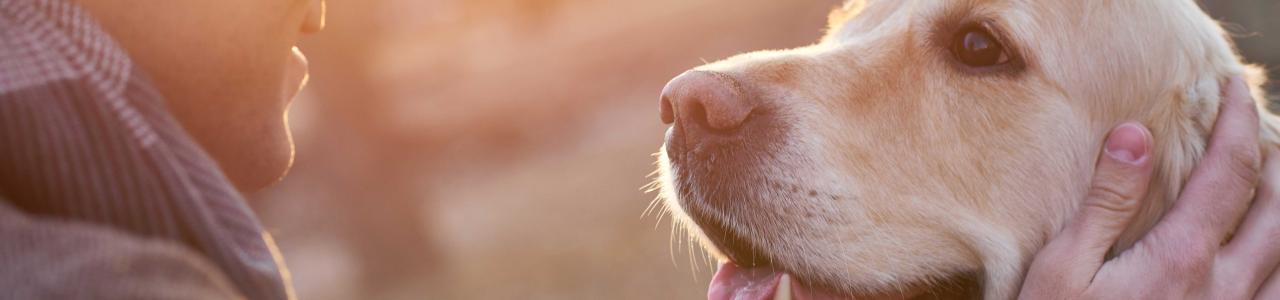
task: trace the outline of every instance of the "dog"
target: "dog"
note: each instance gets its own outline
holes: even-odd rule
[[[1231,76],[1246,76],[1262,108],[1264,72],[1241,62],[1226,31],[1191,0],[873,0],[850,2],[834,10],[827,34],[814,45],[788,50],[747,53],[692,69],[670,81],[661,94],[660,109],[662,121],[671,125],[658,158],[659,200],[682,228],[723,264],[712,281],[709,299],[859,298],[963,298],[1010,299],[1015,297],[1034,254],[1074,215],[1087,190],[1108,129],[1129,120],[1140,121],[1152,130],[1155,173],[1148,201],[1112,251],[1126,250],[1157,222],[1177,197],[1193,166],[1200,160],[1217,115],[1223,81]],[[1270,150],[1280,144],[1280,121],[1262,109],[1260,146]]]

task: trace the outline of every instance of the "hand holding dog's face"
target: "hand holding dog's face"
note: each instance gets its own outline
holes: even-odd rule
[[[1099,160],[1091,189],[1078,212],[1057,236],[1038,253],[1024,282],[1020,299],[1271,299],[1280,298],[1280,275],[1273,274],[1280,261],[1280,240],[1276,239],[1280,226],[1274,217],[1280,213],[1280,195],[1275,192],[1280,183],[1280,152],[1273,150],[1268,154],[1265,166],[1260,169],[1258,108],[1242,80],[1232,79],[1226,86],[1219,116],[1205,157],[1193,172],[1175,205],[1150,232],[1131,248],[1108,260],[1108,251],[1138,211],[1150,185],[1153,166],[1150,156],[1151,136],[1141,124],[1127,123],[1114,129],[1107,139],[1105,153]]]
[[[692,224],[691,228],[717,256],[734,262],[743,271],[764,272],[763,281],[778,282],[783,272],[797,279],[795,288],[812,294],[905,297],[926,294],[972,294],[980,281],[988,298],[1012,298],[1032,255],[1058,230],[1083,199],[1103,139],[1110,127],[1134,119],[1150,126],[1156,142],[1152,156],[1156,171],[1148,204],[1120,241],[1125,249],[1165,211],[1204,149],[1204,139],[1216,116],[1220,78],[1246,72],[1218,27],[1191,1],[1131,2],[1077,1],[876,1],[848,8],[846,17],[834,16],[831,33],[818,45],[792,50],[747,54],[698,68],[671,81],[663,94],[663,120],[673,125],[661,157],[661,181],[669,209]],[[1273,144],[1275,131],[1269,128],[1262,135]],[[734,291],[731,283],[718,289]]]

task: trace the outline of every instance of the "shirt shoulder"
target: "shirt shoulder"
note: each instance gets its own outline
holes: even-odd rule
[[[0,0],[0,94],[44,85],[53,82],[72,80],[79,80],[91,85],[98,92],[106,94],[121,93],[130,77],[133,65],[127,54],[97,23],[90,15],[74,3],[64,0]]]
[[[137,237],[107,228],[69,221],[39,218],[27,215],[0,199],[0,265],[6,266],[0,269],[0,298],[14,299],[242,299],[222,272],[204,257],[175,243]]]

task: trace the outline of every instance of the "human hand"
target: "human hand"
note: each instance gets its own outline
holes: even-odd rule
[[[1269,154],[1265,167],[1259,168],[1259,122],[1257,109],[1243,80],[1236,78],[1224,87],[1223,101],[1206,156],[1193,172],[1176,204],[1156,226],[1130,249],[1109,261],[1105,260],[1107,253],[1142,206],[1152,174],[1151,148],[1152,136],[1141,124],[1129,123],[1115,128],[1108,138],[1105,151],[1098,163],[1092,187],[1079,212],[1036,257],[1024,282],[1020,299],[1280,299],[1280,274],[1275,274],[1280,258],[1280,171],[1280,153]],[[1234,235],[1228,243],[1222,243],[1234,230]]]

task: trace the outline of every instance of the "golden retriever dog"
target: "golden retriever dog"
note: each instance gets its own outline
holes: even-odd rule
[[[669,82],[660,101],[662,120],[671,125],[659,159],[660,200],[677,223],[723,263],[710,286],[709,299],[964,298],[1008,299],[1015,297],[1032,258],[1075,212],[1088,191],[1096,160],[1109,129],[1126,121],[1140,121],[1152,130],[1156,173],[1147,205],[1113,250],[1125,250],[1163,216],[1203,152],[1218,112],[1220,86],[1229,76],[1247,76],[1260,102],[1264,73],[1240,61],[1226,32],[1191,0],[870,0],[849,3],[832,14],[829,33],[815,45],[790,50],[749,53],[695,68]],[[1274,115],[1263,113],[1261,148],[1280,144]]]

